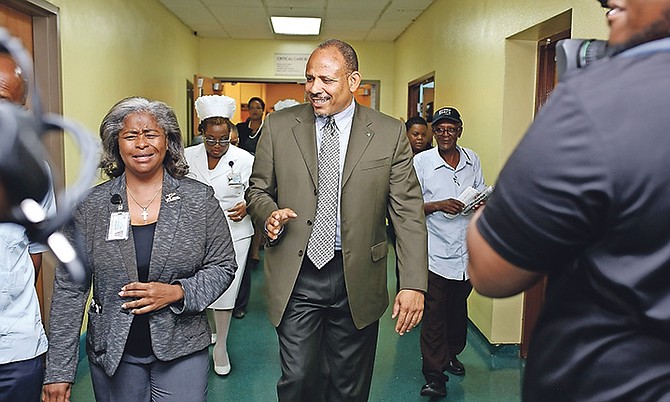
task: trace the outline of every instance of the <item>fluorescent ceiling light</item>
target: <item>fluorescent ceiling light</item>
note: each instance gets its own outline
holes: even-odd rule
[[[297,35],[319,35],[320,30],[321,18],[295,17],[283,17],[271,16],[271,19],[273,30],[276,34]]]

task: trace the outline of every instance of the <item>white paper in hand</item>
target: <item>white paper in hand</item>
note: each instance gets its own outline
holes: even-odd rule
[[[470,186],[469,186],[456,198],[461,202],[466,205],[470,204],[479,194],[479,191]],[[453,214],[443,213],[446,218],[451,219],[455,218],[459,214]]]

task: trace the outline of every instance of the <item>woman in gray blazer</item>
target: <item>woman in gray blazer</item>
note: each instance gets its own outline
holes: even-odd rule
[[[210,187],[185,177],[187,171],[179,127],[173,110],[165,103],[132,96],[117,103],[104,118],[100,128],[103,150],[101,167],[112,179],[95,187],[75,210],[73,222],[65,231],[77,245],[89,275],[84,284],[74,281],[62,265],[57,268],[51,312],[50,337],[43,400],[47,402],[67,400],[76,372],[79,338],[84,309],[92,285],[92,298],[88,312],[86,344],[96,401],[206,401],[209,358],[210,331],[204,310],[227,289],[234,277],[236,265],[230,233],[223,213]]]

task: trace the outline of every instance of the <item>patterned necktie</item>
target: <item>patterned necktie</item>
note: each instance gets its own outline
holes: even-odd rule
[[[322,130],[322,135],[318,161],[318,193],[316,214],[312,231],[308,242],[307,255],[317,268],[320,269],[333,258],[334,254],[336,229],[340,167],[339,158],[340,149],[339,131],[332,116],[328,116],[327,121]]]

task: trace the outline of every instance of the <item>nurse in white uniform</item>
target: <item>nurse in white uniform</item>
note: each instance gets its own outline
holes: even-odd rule
[[[226,292],[208,308],[213,309],[216,328],[216,340],[213,353],[214,371],[220,375],[226,375],[232,370],[226,344],[233,309],[242,278],[253,233],[251,218],[247,215],[244,193],[248,187],[254,158],[250,153],[230,144],[230,136],[235,125],[230,121],[235,111],[236,103],[233,98],[217,95],[208,95],[197,98],[195,105],[200,122],[198,129],[205,141],[201,144],[186,148],[184,152],[190,168],[188,176],[213,187],[216,196],[226,215],[232,237],[238,267],[234,280]]]

